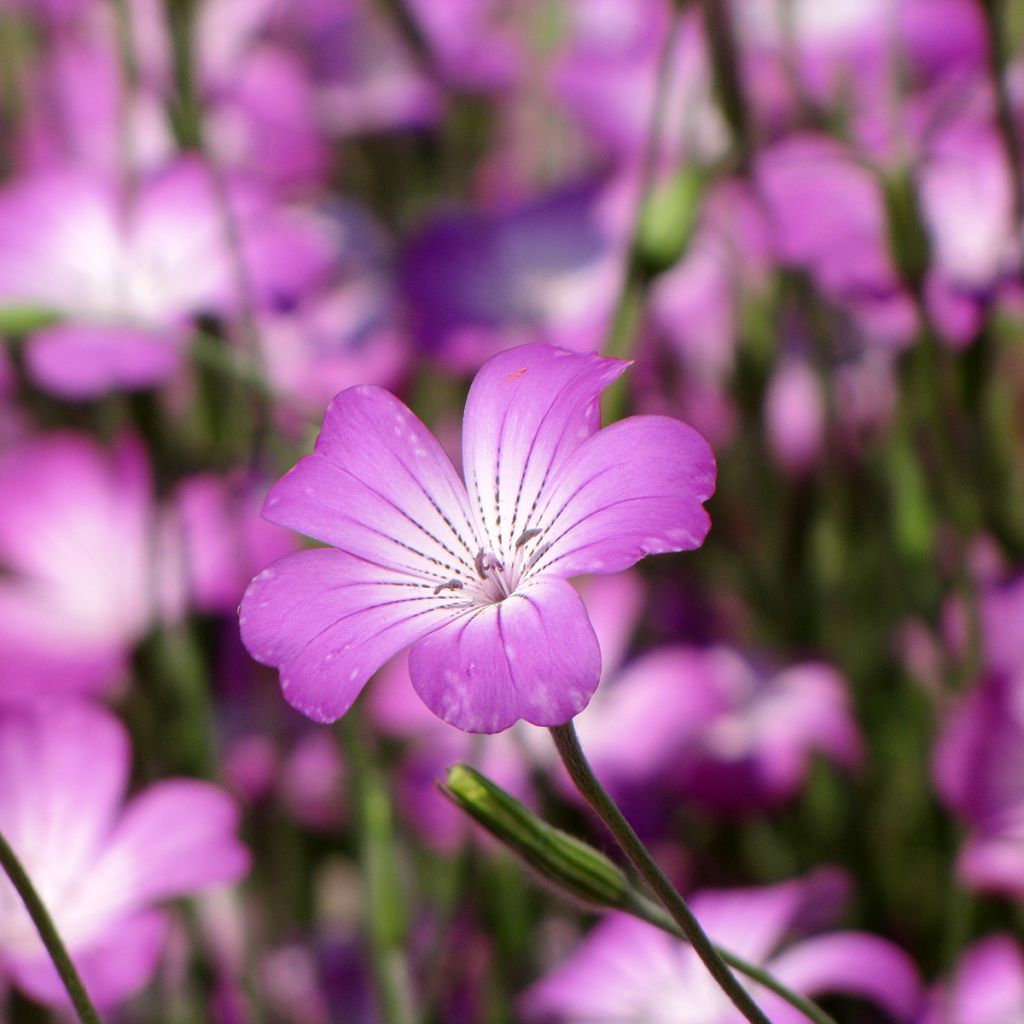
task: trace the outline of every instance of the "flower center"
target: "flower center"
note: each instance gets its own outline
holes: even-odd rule
[[[481,546],[473,559],[472,568],[467,562],[459,575],[438,583],[433,589],[434,596],[443,595],[453,600],[454,604],[465,606],[481,606],[499,603],[513,594],[523,581],[529,577],[534,566],[546,548],[543,546],[535,551],[536,545],[529,543],[542,534],[540,529],[526,529],[517,539],[510,552],[502,551],[498,554]]]

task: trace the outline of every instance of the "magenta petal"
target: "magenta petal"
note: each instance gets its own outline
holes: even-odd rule
[[[109,899],[111,907],[137,908],[151,902],[175,897],[221,882],[238,880],[249,867],[249,853],[236,837],[239,811],[228,795],[210,783],[188,779],[171,779],[154,784],[128,804],[101,857],[90,874],[90,895],[95,905]]]
[[[404,570],[406,576],[442,583],[464,572],[475,577],[474,559],[479,549],[472,526],[465,488],[438,442],[406,406],[381,388],[361,386],[342,391],[331,403],[313,453],[300,461],[270,492],[264,510],[266,518],[392,570]]]
[[[502,602],[479,608],[420,639],[411,650],[409,666],[414,688],[434,713],[454,726],[472,732],[500,732],[521,718],[540,727],[565,724],[586,706],[598,683],[601,666],[600,648],[581,599],[569,583],[558,577],[542,576],[530,580]]]
[[[1018,945],[1009,935],[997,934],[975,943],[964,953],[950,988],[940,993],[932,1010],[923,1024],[998,1024],[1019,1019],[1024,1006],[1024,958]]]
[[[136,992],[148,981],[155,968],[163,946],[167,923],[166,914],[154,910],[134,915],[111,926],[100,939],[82,948],[73,948],[69,951],[91,999],[98,1008],[106,1008],[115,1004]],[[37,956],[8,959],[3,965],[9,968],[16,984],[31,997],[45,1004],[71,1008],[66,991],[49,957],[42,953]]]
[[[288,555],[254,578],[241,602],[240,622],[243,641],[254,659],[279,668],[285,697],[294,706],[319,722],[334,721],[346,712],[371,675],[393,655],[454,615],[434,593],[434,586],[340,551],[320,549]]]
[[[811,995],[827,992],[840,992],[865,998],[882,1006],[894,1020],[905,1021],[913,1018],[921,1002],[921,986],[917,970],[907,954],[887,940],[869,934],[853,932],[837,932],[810,939],[793,946],[771,961],[769,968],[776,978],[797,991]]]
[[[619,572],[649,554],[694,549],[701,544],[711,524],[702,503],[713,494],[716,470],[713,452],[699,432],[677,420],[659,416],[637,416],[616,423],[595,434],[566,462],[537,516],[544,529],[536,568],[538,572],[553,571],[560,575]]]
[[[467,487],[481,526],[492,551],[510,551],[524,530],[538,527],[531,515],[545,486],[575,450],[598,429],[600,416],[598,401],[601,391],[625,370],[628,363],[544,345],[530,345],[503,352],[489,360],[475,377],[467,399],[463,428],[463,458]]]
[[[66,324],[40,331],[30,340],[26,352],[29,371],[38,384],[56,394],[72,398],[90,398],[113,389],[141,389],[160,383],[173,373],[180,363],[182,339],[177,331],[74,324]]]
[[[5,714],[0,729],[0,830],[23,858],[31,855],[32,865],[47,865],[47,881],[55,884],[78,877],[88,867],[105,838],[127,784],[130,765],[130,751],[127,733],[118,720],[108,713],[84,703],[68,702],[54,710]]]

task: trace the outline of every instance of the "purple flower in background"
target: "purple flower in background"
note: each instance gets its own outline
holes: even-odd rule
[[[958,858],[957,871],[962,880],[970,886],[1024,898],[1024,675],[994,672],[983,677],[953,711],[945,725],[935,753],[934,770],[936,784],[945,801],[970,824],[970,832]]]
[[[573,0],[565,5],[565,42],[551,72],[552,97],[593,141],[601,153],[622,163],[635,165],[643,158],[656,91],[660,57],[670,28],[671,5],[663,0]],[[729,133],[725,119],[714,101],[710,61],[698,11],[686,12],[674,46],[665,94],[660,144],[656,159],[659,170],[675,171],[681,163],[707,165],[720,158],[728,147]]]
[[[807,878],[765,888],[698,892],[689,902],[711,939],[752,963],[765,966],[775,977],[796,991],[808,995],[836,992],[858,996],[880,1005],[895,1021],[908,1021],[915,1012],[920,998],[918,975],[907,954],[885,939],[860,932],[823,933],[786,946],[795,934],[806,933],[834,918],[840,902],[836,875],[822,871]],[[612,914],[588,935],[569,959],[526,992],[522,1004],[526,1020],[563,1024],[591,1020],[609,1024],[680,1024],[733,1024],[742,1018],[703,967],[690,946],[644,922],[622,914]],[[756,1000],[774,1024],[804,1024],[806,1017],[775,995],[754,986]]]
[[[209,473],[197,474],[183,480],[176,489],[169,524],[180,531],[180,561],[183,585],[194,608],[208,614],[233,614],[253,573],[261,566],[294,550],[295,546],[293,535],[267,522],[258,514],[267,489],[267,480],[242,472],[223,477]]]
[[[405,406],[382,389],[356,386],[338,395],[330,407],[314,451],[273,487],[265,507],[267,518],[334,546],[287,556],[256,577],[243,599],[240,617],[243,640],[256,660],[280,668],[285,698],[315,720],[332,721],[344,714],[372,674],[390,657],[411,644],[410,673],[415,690],[436,715],[467,731],[499,732],[521,719],[544,727],[564,723],[586,706],[601,674],[600,651],[583,605],[567,577],[624,570],[646,555],[699,547],[710,525],[702,504],[713,492],[715,468],[710,447],[691,427],[666,417],[638,416],[599,430],[598,394],[624,371],[628,363],[537,345],[495,355],[479,372],[469,392],[463,424],[464,485],[436,440]]]
[[[469,213],[437,219],[408,243],[402,259],[401,280],[414,335],[425,348],[439,353],[456,368],[476,368],[497,349],[538,340],[582,351],[597,350],[608,328],[625,263],[630,183],[592,179],[568,185],[537,199],[497,213]]]
[[[237,811],[226,795],[208,783],[185,779],[159,781],[121,807],[130,772],[131,754],[127,732],[112,715],[84,704],[70,703],[46,714],[14,713],[0,717],[0,828],[18,855],[48,907],[93,1000],[102,1006],[117,1002],[141,987],[154,972],[163,945],[168,916],[152,904],[238,878],[247,870],[249,855],[236,839]],[[7,879],[0,877],[0,970],[32,998],[62,1006],[68,998],[28,916]]]
[[[26,440],[0,457],[0,661],[4,667],[0,704],[109,688],[125,670],[130,649],[146,632],[159,615],[174,616],[181,604],[171,565],[173,546],[159,525],[145,452],[136,441],[124,440],[109,454],[88,437],[62,433]]]
[[[793,796],[805,781],[812,755],[817,752],[842,765],[852,767],[861,756],[861,742],[841,674],[829,665],[812,662],[796,664],[777,672],[763,670],[728,648],[695,649],[676,645],[658,648],[627,664],[580,718],[577,726],[592,763],[616,794],[648,791],[657,784],[718,811],[735,812],[775,805]],[[644,744],[621,744],[622,733],[645,736]]]
[[[972,945],[962,956],[950,984],[939,987],[932,997],[930,1008],[920,1024],[1011,1024],[1024,1019],[1024,957],[1018,944],[1008,935],[993,935]]]
[[[880,180],[860,162],[853,151],[825,136],[794,135],[763,150],[756,159],[755,179],[773,227],[778,260],[784,265],[807,269],[824,295],[851,311],[866,335],[883,343],[902,345],[912,340],[918,322],[912,301],[900,282],[888,244],[885,198]]]

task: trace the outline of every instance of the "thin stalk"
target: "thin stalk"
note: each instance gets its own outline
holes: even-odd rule
[[[349,774],[349,786],[358,824],[358,850],[362,887],[364,924],[371,958],[373,978],[383,1024],[415,1024],[419,1018],[413,996],[410,969],[406,958],[407,916],[395,853],[396,848],[393,813],[387,782],[366,740],[358,709],[353,709],[341,720],[340,733]]]
[[[814,1002],[790,989],[774,977],[769,971],[747,961],[717,944],[715,948],[725,963],[777,995],[806,1016],[814,1024],[836,1024],[835,1020]],[[635,916],[679,938],[686,939],[681,927],[659,906],[637,893],[633,893],[630,902],[624,909]]]
[[[593,772],[581,747],[574,725],[570,722],[550,729],[558,753],[571,779],[581,794],[606,826],[624,853],[668,912],[716,982],[750,1024],[771,1024],[749,993],[735,977],[728,965],[702,928],[685,901],[665,875]]]
[[[102,1024],[101,1019],[92,1004],[81,979],[68,953],[47,909],[14,851],[0,832],[0,864],[20,897],[33,922],[82,1024]]]

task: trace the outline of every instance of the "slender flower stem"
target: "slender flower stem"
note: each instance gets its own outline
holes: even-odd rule
[[[717,983],[750,1024],[772,1024],[736,977],[704,931],[684,900],[659,867],[615,803],[602,786],[590,766],[581,747],[573,722],[550,729],[558,753],[574,784],[606,826],[630,861],[669,913]]]
[[[101,1019],[91,1002],[80,977],[58,933],[51,917],[20,861],[4,836],[0,832],[0,864],[23,902],[57,971],[82,1024],[102,1024]]]
[[[777,995],[803,1014],[814,1024],[837,1024],[832,1017],[811,1000],[795,992],[779,981],[768,971],[742,958],[720,946],[715,946],[716,950],[725,963]],[[685,939],[685,935],[679,925],[659,906],[640,894],[634,892],[624,910],[674,936]]]

